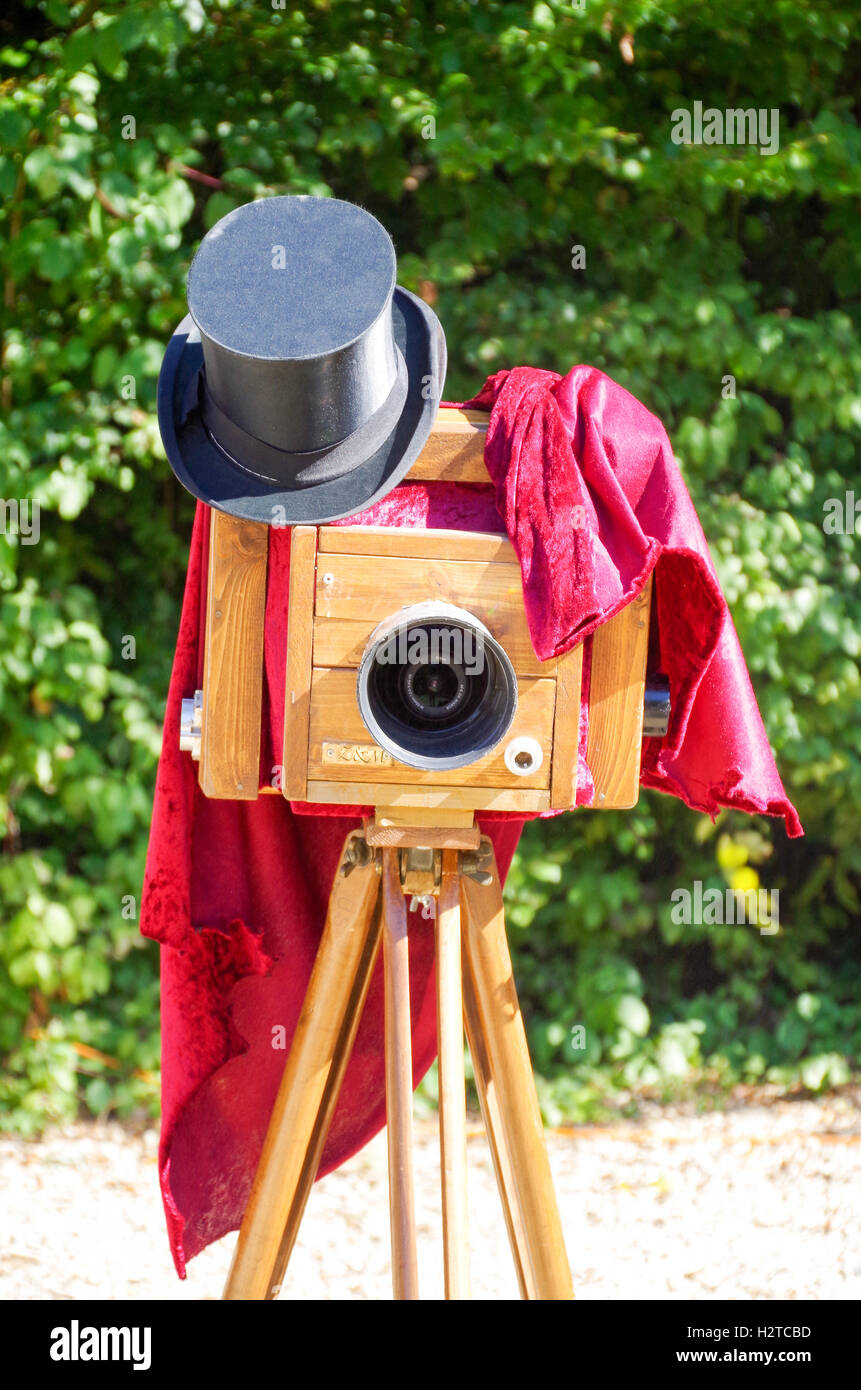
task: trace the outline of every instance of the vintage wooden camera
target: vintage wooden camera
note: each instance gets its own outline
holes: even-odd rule
[[[321,525],[295,527],[292,532],[282,791],[288,799],[314,804],[373,805],[396,821],[433,819],[457,823],[475,811],[536,812],[573,807],[575,801],[583,672],[583,646],[544,663],[533,652],[527,625],[519,563],[507,537],[481,532]],[[184,745],[200,756],[200,784],[208,796],[248,799],[257,796],[266,528],[213,512],[210,550],[204,687],[194,701],[185,701]],[[630,808],[638,801],[641,737],[665,733],[669,704],[665,681],[647,676],[651,581],[636,600],[593,634],[586,758],[595,783],[596,808]],[[429,445],[410,477],[486,481],[482,454],[487,415],[443,408]]]
[[[484,533],[310,526],[293,532],[291,583],[284,758],[286,794],[292,799],[415,809],[533,812],[574,805],[581,698],[582,649],[543,663],[533,653],[526,621],[519,564],[508,539]],[[599,641],[593,671],[598,680],[590,707],[590,750],[605,805],[632,805],[636,801],[648,631],[647,594]]]

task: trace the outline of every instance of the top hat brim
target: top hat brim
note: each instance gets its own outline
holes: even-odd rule
[[[178,480],[190,493],[213,508],[250,521],[287,525],[325,523],[356,514],[384,497],[406,476],[430,434],[441,397],[446,368],[446,341],[436,315],[422,300],[398,286],[392,298],[393,334],[406,368],[407,386],[403,407],[383,443],[368,454],[362,431],[338,446],[344,471],[338,477],[294,487],[260,477],[240,466],[217,444],[204,423],[197,390],[204,366],[201,338],[190,314],[181,322],[171,338],[162,365],[158,386],[158,421],[168,460]]]

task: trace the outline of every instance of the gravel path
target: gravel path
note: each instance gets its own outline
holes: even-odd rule
[[[552,1133],[548,1140],[577,1295],[582,1299],[861,1298],[861,1103],[847,1094],[824,1100],[749,1104],[721,1113],[696,1115],[656,1108],[639,1121]],[[155,1133],[134,1134],[115,1124],[86,1124],[32,1142],[0,1136],[0,1297],[7,1299],[218,1299],[236,1239],[230,1235],[192,1262],[187,1282],[176,1280],[168,1252],[157,1185]],[[317,1185],[310,1201],[282,1297],[305,1299],[390,1298],[385,1138],[382,1134],[352,1161]],[[469,1162],[473,1295],[486,1300],[518,1296],[487,1147],[478,1123],[470,1127]],[[423,1119],[416,1126],[417,1189],[422,1297],[441,1297],[442,1273],[436,1124]]]

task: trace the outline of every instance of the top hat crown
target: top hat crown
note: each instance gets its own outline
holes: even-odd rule
[[[388,233],[369,212],[341,200],[295,196],[266,199],[242,206],[219,221],[202,241],[188,274],[188,316],[177,329],[166,352],[159,384],[159,421],[169,461],[182,484],[207,504],[252,520],[319,523],[352,514],[384,496],[404,477],[428,436],[442,392],[446,359],[444,333],[429,306],[396,285],[396,254]]]

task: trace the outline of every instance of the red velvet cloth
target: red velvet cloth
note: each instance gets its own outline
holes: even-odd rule
[[[520,559],[529,627],[535,651],[542,660],[568,650],[635,597],[654,569],[661,668],[670,680],[672,715],[667,738],[645,740],[641,784],[677,795],[691,807],[714,816],[721,806],[783,817],[790,837],[802,835],[799,819],[784,791],[767,739],[738,639],[692,502],[680,474],[664,427],[636,398],[597,369],[579,365],[564,375],[522,367],[491,376],[470,405],[492,407],[484,456],[496,489],[497,506]]]
[[[692,807],[714,815],[722,804],[784,817],[790,836],[802,830],[780,783],[735,633],[698,520],[660,423],[632,396],[597,370],[580,366],[564,376],[522,367],[491,377],[472,404],[491,408],[485,457],[494,485],[403,485],[370,510],[341,523],[508,531],[520,560],[531,637],[541,659],[566,651],[632,599],[655,571],[661,665],[670,679],[673,713],[669,737],[645,743],[642,783],[678,795]],[[162,945],[163,1109],[160,1172],[171,1245],[180,1275],[187,1259],[240,1223],[286,1055],[272,1041],[291,1038],[307,985],[341,846],[364,808],[311,808],[266,795],[253,802],[210,802],[200,793],[192,760],[178,751],[180,702],[201,684],[203,584],[209,511],[197,507],[179,635],[167,704],[142,905],[141,930]],[[362,1147],[385,1122],[382,978],[376,971],[322,1162],[321,1176]],[[278,779],[283,734],[289,530],[270,530],[265,630],[261,786]],[[424,1074],[436,1052],[432,923],[413,912],[409,921],[415,1081]],[[522,817],[481,817],[505,875],[522,829]],[[577,804],[589,803],[592,787],[584,762],[587,704],[583,703]]]

